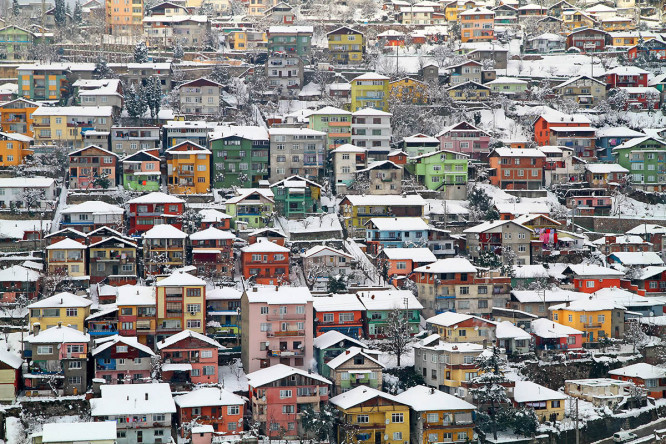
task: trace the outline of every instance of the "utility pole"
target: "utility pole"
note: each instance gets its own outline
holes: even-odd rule
[[[579,399],[575,397],[575,440],[576,444],[579,444]]]

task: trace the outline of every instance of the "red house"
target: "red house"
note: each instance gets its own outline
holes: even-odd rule
[[[636,284],[639,290],[642,290],[646,293],[661,293],[666,292],[666,267],[662,266],[649,266],[642,269],[640,277],[632,280],[632,283]]]
[[[223,276],[227,277],[231,277],[234,269],[234,258],[232,249],[233,241],[237,238],[229,231],[225,231],[212,227],[208,228],[190,235],[190,239],[192,247],[192,265],[196,266],[200,276],[208,276],[213,275],[219,277]]]
[[[604,51],[607,45],[611,45],[612,39],[609,33],[596,29],[590,28],[586,28],[574,31],[567,36],[566,43],[566,49],[575,48],[579,49],[582,52],[591,52]]]
[[[537,149],[517,149],[502,147],[493,150],[489,156],[489,162],[491,170],[490,175],[490,181],[493,185],[503,189],[541,189],[543,185],[543,173],[545,164],[546,156],[543,152]]]
[[[571,327],[560,324],[545,318],[540,318],[531,321],[531,327],[532,335],[535,339],[535,348],[543,350],[561,350],[578,349],[582,348],[582,338],[583,332],[575,329]]]
[[[574,143],[567,143],[570,138],[565,134],[554,134],[552,129],[557,128],[561,133],[563,129],[582,128],[586,128],[592,131],[590,136],[593,143],[595,136],[594,130],[590,127],[591,122],[587,117],[576,115],[568,115],[557,111],[553,111],[542,115],[534,122],[534,139],[537,144],[541,146],[551,145],[557,146],[561,145],[573,148]],[[594,147],[594,142],[591,146]]]
[[[243,419],[245,403],[243,398],[228,391],[223,388],[213,387],[202,387],[185,394],[173,397],[177,408],[177,419],[181,437],[188,438],[192,432],[186,425],[196,419],[197,425],[211,425],[216,434],[226,435],[237,434],[243,432]]]
[[[627,50],[627,58],[631,61],[635,60],[640,55],[652,57],[656,57],[661,60],[666,60],[666,41],[658,38],[654,38],[632,47]]]
[[[571,264],[564,269],[562,273],[573,283],[576,291],[587,293],[593,293],[603,288],[622,287],[620,282],[624,275],[623,272],[609,268],[591,264]]]
[[[252,232],[248,234],[248,243],[251,244],[257,243],[258,239],[264,238],[273,243],[283,246],[285,246],[286,238],[285,234],[279,230],[272,228],[263,228]]]
[[[162,371],[162,377],[165,382],[174,383],[183,383],[190,382],[195,384],[202,383],[218,383],[218,350],[226,349],[214,340],[208,337],[190,330],[184,330],[158,342],[157,347],[163,360]]]
[[[85,148],[69,153],[69,187],[72,189],[98,189],[115,188],[117,184],[117,176],[116,172],[119,160],[118,155],[112,152],[101,148],[97,146],[92,145]]]
[[[205,229],[210,227],[214,227],[221,230],[230,230],[231,224],[232,216],[226,214],[214,209],[203,209],[198,212],[201,217],[200,228]]]
[[[282,282],[288,282],[289,276],[289,268],[290,250],[284,246],[271,242],[265,238],[258,238],[257,242],[241,249],[241,264],[244,278],[248,279],[255,275],[255,282],[259,284],[278,285]]]
[[[174,196],[159,192],[153,192],[128,201],[130,207],[129,216],[129,225],[128,234],[136,236],[151,229],[156,225],[165,224],[170,224],[179,229],[182,229],[182,216],[184,209],[184,200]]]
[[[315,315],[315,338],[329,331],[335,330],[345,335],[355,339],[362,338],[363,334],[363,318],[366,310],[355,294],[333,294],[327,297],[316,297],[313,301],[313,307]]]
[[[397,165],[405,165],[407,162],[407,153],[401,150],[393,150],[395,151],[391,151],[388,155],[388,160],[392,162]]]
[[[279,439],[295,439],[302,435],[298,426],[300,421],[298,416],[305,405],[311,406],[317,412],[323,404],[328,402],[331,382],[319,375],[281,364],[277,364],[248,374],[249,394],[253,420],[263,425],[262,434],[271,438],[279,436]],[[307,399],[306,405],[298,401]]]
[[[604,75],[607,86],[611,88],[624,87],[648,87],[648,72],[638,67],[632,66],[619,66],[606,72]]]
[[[637,385],[646,389],[649,396],[655,399],[666,398],[666,369],[643,362],[612,370],[608,372],[611,378],[623,381],[630,381]]]
[[[401,287],[405,277],[410,276],[414,269],[431,263],[436,262],[437,258],[429,248],[425,247],[417,248],[385,248],[381,250],[377,258],[377,263],[380,269],[387,269],[387,275],[393,278],[392,284]]]
[[[621,87],[620,89],[627,93],[627,99],[623,110],[654,110],[659,109],[660,99],[660,91],[653,87],[645,87],[641,86],[639,87]]]

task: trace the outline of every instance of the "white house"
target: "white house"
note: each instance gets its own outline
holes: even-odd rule
[[[19,208],[23,208],[27,207],[27,198],[36,198],[36,205],[33,209],[45,210],[55,208],[56,184],[55,180],[51,178],[39,177],[28,178],[22,177],[18,178],[0,178],[0,208],[9,208],[12,206]]]

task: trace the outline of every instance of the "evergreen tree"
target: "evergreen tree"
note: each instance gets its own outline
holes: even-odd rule
[[[509,409],[510,411],[511,402],[507,395],[503,384],[507,384],[508,380],[502,373],[502,369],[505,363],[500,355],[497,347],[494,347],[490,353],[484,352],[477,359],[477,365],[479,369],[479,375],[472,380],[475,387],[471,389],[473,395],[479,410],[476,423],[479,428],[483,431],[492,432],[495,442],[497,439],[497,432],[502,429],[506,428],[506,421],[510,416]]]
[[[160,111],[161,105],[162,94],[160,80],[156,77],[151,77],[147,82],[144,88],[145,94],[145,98],[147,106],[150,111],[151,118],[155,119]]]
[[[54,19],[56,27],[63,28],[66,24],[66,11],[65,0],[55,0],[54,15]]]
[[[184,51],[181,43],[179,39],[177,39],[174,44],[173,53],[173,58],[179,60],[183,58],[184,56]]]
[[[137,90],[134,85],[131,85],[129,89],[125,94],[125,107],[130,117],[137,118],[143,117],[147,109],[147,102],[145,96],[145,90],[142,86]]]
[[[208,78],[213,81],[218,83],[222,85],[227,85],[231,78],[227,65],[215,65]]]
[[[142,41],[135,46],[134,53],[134,62],[137,63],[144,63],[148,62],[148,49],[145,42],[143,41]]]
[[[70,6],[67,2],[66,4],[65,11],[66,19],[67,21],[67,17],[71,17],[71,11]]]
[[[18,17],[20,14],[20,7],[18,1],[19,0],[13,0],[12,3],[12,14],[14,17]]]
[[[499,214],[495,208],[494,208],[492,199],[481,187],[475,187],[468,193],[468,197],[470,212],[473,221],[486,220],[495,220],[499,219]]]
[[[108,65],[106,60],[100,57],[97,61],[94,72],[95,77],[99,79],[110,79],[115,78],[115,74],[111,68],[110,69]]]
[[[77,26],[78,25],[82,24],[83,20],[82,12],[82,8],[80,3],[79,0],[76,0],[74,10],[74,14],[73,16],[74,22]]]

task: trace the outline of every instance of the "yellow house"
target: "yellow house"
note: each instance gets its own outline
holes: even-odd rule
[[[397,397],[366,386],[362,385],[330,399],[329,402],[342,412],[343,416],[342,424],[338,427],[338,442],[353,442],[359,444],[381,443],[386,444],[403,444],[410,441],[410,411],[409,406],[399,401]]]
[[[657,35],[645,33],[631,32],[617,32],[611,34],[611,38],[612,46],[621,47],[632,47],[638,44],[641,38],[645,41],[654,39]]]
[[[579,330],[583,332],[583,343],[593,343],[604,337],[613,337],[618,338],[621,336],[620,331],[624,325],[624,307],[618,306],[615,302],[608,300],[584,299],[556,305],[549,307],[551,314],[551,320],[560,324]]]
[[[541,422],[550,421],[552,422],[564,419],[565,411],[565,401],[567,397],[565,394],[552,390],[530,381],[516,381],[514,389],[514,402],[516,406],[532,408],[539,418]]]
[[[467,442],[472,440],[474,424],[473,413],[476,409],[474,405],[454,396],[432,388],[422,385],[412,387],[396,396],[398,400],[410,406],[411,411],[410,416],[412,435],[419,444],[428,444],[438,442]]]
[[[46,247],[47,253],[48,272],[51,274],[59,274],[70,277],[81,277],[86,275],[87,268],[86,265],[86,246],[72,239],[66,238],[62,240]]]
[[[635,22],[631,18],[625,17],[613,17],[601,20],[601,29],[608,32],[617,31],[627,31],[635,29]],[[644,37],[644,41],[648,39]]]
[[[337,64],[357,64],[362,62],[365,49],[365,39],[364,34],[351,28],[343,26],[332,31],[327,34],[329,53],[329,62]]]
[[[401,102],[410,101],[414,104],[426,104],[430,100],[427,92],[428,86],[423,82],[407,77],[403,78],[389,83],[390,94],[391,100],[397,100]]]
[[[447,22],[457,22],[458,20],[458,14],[459,10],[458,5],[458,0],[447,3],[444,8],[445,17]]]
[[[564,28],[568,30],[573,31],[578,29],[587,28],[594,28],[596,24],[595,20],[589,15],[581,11],[564,11],[562,16]]]
[[[187,329],[198,333],[205,334],[206,324],[206,310],[205,299],[206,281],[186,273],[175,272],[171,275],[158,281],[155,285],[156,289],[157,342],[177,332]]]
[[[426,319],[426,323],[430,326],[433,331],[437,332],[444,341],[453,342],[460,342],[481,343],[491,341],[495,338],[496,325],[495,323],[474,315],[452,312],[444,312]]]
[[[210,192],[210,165],[211,151],[188,140],[177,145],[166,150],[167,172],[168,177],[167,182],[169,192],[173,194],[204,194]]]
[[[69,326],[83,332],[85,331],[84,321],[90,314],[91,300],[70,293],[64,292],[28,305],[29,315],[29,325],[32,327],[35,323],[39,323],[40,329],[44,330],[58,325]]]
[[[80,148],[84,147],[83,132],[90,130],[109,131],[113,122],[112,116],[114,107],[108,106],[69,106],[59,107],[41,106],[32,113],[34,138],[37,143],[55,143]]]
[[[25,157],[33,154],[33,152],[30,148],[33,138],[20,134],[8,133],[0,132],[0,166],[3,167],[15,166],[24,163]]]
[[[355,78],[351,82],[351,111],[354,112],[360,109],[366,108],[370,108],[388,111],[389,87],[389,77],[372,72],[363,74]]]

